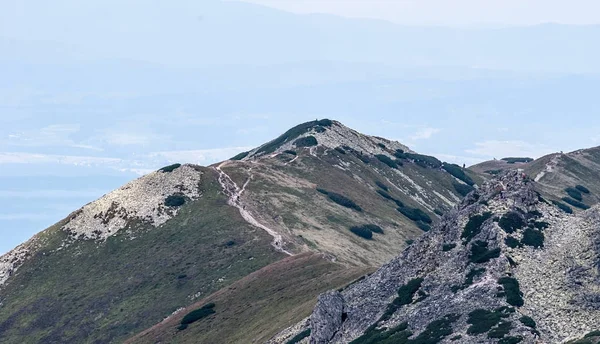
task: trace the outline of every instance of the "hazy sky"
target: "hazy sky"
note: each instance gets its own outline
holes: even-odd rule
[[[333,118],[361,132],[397,140],[420,152],[463,165],[512,155],[537,157],[553,152],[600,145],[600,46],[600,26],[545,25],[499,29],[410,27],[383,22],[342,18],[330,15],[300,15],[244,2],[223,2],[215,0],[52,0],[0,0],[0,255],[66,216],[71,212],[140,175],[174,162],[209,165],[271,140],[296,124],[318,118]],[[512,0],[327,1],[256,0],[252,1],[299,13],[321,13],[386,19],[402,24],[480,26],[505,26],[550,22],[584,24],[598,22],[600,1]]]
[[[600,24],[600,2],[596,0],[451,0],[244,0],[248,2],[255,3],[299,13],[328,13],[352,17],[363,17],[383,19],[403,24],[418,25],[456,25],[463,26],[496,24],[501,25],[527,25],[552,22],[567,24]]]

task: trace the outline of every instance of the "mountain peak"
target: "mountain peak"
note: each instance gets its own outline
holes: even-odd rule
[[[246,153],[243,153],[237,158],[249,160],[258,158],[265,156],[275,155],[286,151],[305,147],[310,148],[320,146],[331,149],[340,148],[345,148],[349,150],[354,150],[361,153],[374,155],[378,154],[391,155],[390,153],[399,150],[406,152],[410,151],[408,147],[398,142],[374,136],[365,135],[347,127],[335,120],[324,119],[303,123],[292,128],[277,138],[258,147]]]

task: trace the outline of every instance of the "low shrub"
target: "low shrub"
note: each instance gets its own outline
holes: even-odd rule
[[[573,206],[581,209],[586,210],[590,208],[589,206],[583,203],[573,199],[567,197],[563,197],[562,199],[564,202],[569,204]]]
[[[296,344],[303,340],[304,339],[310,336],[311,332],[311,329],[309,328],[299,333],[288,341],[286,344]]]
[[[362,211],[362,208],[355,203],[355,202],[348,198],[342,195],[336,193],[330,192],[327,193],[328,197],[333,201],[338,204],[347,208],[353,209],[357,211]]]
[[[408,240],[406,240],[405,243],[410,246],[411,245],[414,243],[414,240],[410,239]]]
[[[295,141],[294,142],[294,146],[299,148],[304,147],[310,147],[318,145],[318,143],[317,139],[313,136],[308,135],[310,136],[302,137],[300,138]]]
[[[166,198],[164,204],[169,207],[179,207],[185,204],[186,201],[185,198],[179,195],[171,195]]]
[[[317,131],[323,131],[318,129],[329,127],[334,123],[331,120],[325,119],[321,120],[312,121],[300,124],[292,128],[277,138],[265,144],[258,149],[256,153],[259,154],[268,154],[272,153],[278,149],[282,145],[293,140],[306,133],[314,129]]]
[[[389,156],[381,154],[374,155],[377,159],[391,168],[397,168],[399,167],[398,163],[389,157]]]
[[[522,324],[533,329],[536,329],[537,325],[533,318],[532,318],[528,316],[522,316],[519,320]]]
[[[297,155],[297,152],[292,150],[285,150],[284,153],[295,156]]]
[[[249,151],[247,152],[243,152],[238,154],[231,158],[229,159],[232,160],[241,160],[245,158],[249,155],[250,152]]]
[[[581,202],[583,199],[582,193],[577,189],[572,187],[569,187],[565,189],[565,192],[572,198],[576,200]]]
[[[341,154],[345,155],[346,153],[346,151],[341,147],[336,147],[335,150]]]
[[[497,339],[502,338],[508,334],[512,328],[512,322],[508,321],[503,321],[496,327],[492,329],[488,332],[488,338],[495,338]]]
[[[466,243],[470,242],[476,235],[480,233],[482,229],[483,223],[493,216],[491,212],[487,212],[480,215],[475,215],[470,217],[469,220],[465,226],[461,235],[461,238],[466,240]]]
[[[477,309],[468,314],[467,323],[471,325],[467,330],[467,334],[475,335],[482,334],[490,331],[494,326],[498,325],[503,318],[507,318],[509,314],[501,309],[500,308],[493,311],[486,310],[482,309]]]
[[[398,149],[394,152],[394,156],[399,159],[405,159],[407,158],[406,154],[403,150],[399,149]]]
[[[519,307],[523,306],[524,302],[521,291],[520,290],[518,281],[514,278],[510,277],[503,277],[498,280],[499,284],[503,286],[506,295],[506,299],[509,304],[513,306]]]
[[[593,331],[585,335],[584,338],[600,337],[600,330],[596,330],[598,331]]]
[[[182,166],[178,163],[167,166],[164,167],[158,170],[161,172],[166,173],[168,173],[172,172],[176,169]]]
[[[456,182],[453,182],[452,184],[457,193],[464,197],[468,195],[470,193],[475,190],[475,188],[469,185],[464,184]]]
[[[372,224],[366,224],[361,227],[368,229],[374,233],[381,234],[385,233],[384,232],[383,230],[380,226]]]
[[[361,154],[363,153],[357,152],[355,150],[354,154],[357,158],[363,162],[363,163],[368,164],[371,162],[371,159],[366,155]]]
[[[443,244],[442,249],[443,252],[447,252],[452,250],[453,249],[457,246],[455,243],[451,243],[449,244]]]
[[[519,213],[515,212],[514,210],[503,215],[499,220],[498,225],[507,233],[513,233],[517,230],[522,228],[525,224],[525,222]]]
[[[515,248],[523,246],[522,245],[519,240],[511,236],[507,236],[504,241],[507,246],[511,248]]]
[[[410,219],[416,222],[420,221],[427,224],[431,224],[432,223],[432,219],[425,212],[418,208],[402,207],[397,208],[397,210],[405,216]]]
[[[215,313],[216,313],[214,309],[215,308],[215,304],[214,303],[210,303],[205,305],[200,308],[189,313],[183,317],[180,324],[183,325],[188,325],[202,319]]]
[[[375,181],[376,185],[383,190],[387,192],[389,192],[389,187],[382,182],[380,181]]]
[[[537,221],[533,223],[533,227],[538,229],[541,230],[547,229],[550,226],[549,223],[542,221]]]
[[[425,232],[429,232],[431,230],[431,226],[420,221],[417,221],[416,224],[418,228]]]
[[[520,242],[524,245],[531,246],[535,248],[540,248],[544,246],[544,234],[540,231],[535,229],[529,228],[528,228],[524,231],[522,241]]]
[[[499,247],[491,250],[488,249],[488,243],[484,241],[475,241],[471,247],[471,252],[469,258],[471,262],[478,264],[487,262],[492,259],[499,257],[501,251]]]
[[[517,344],[522,342],[523,338],[524,337],[518,336],[510,336],[499,340],[498,343],[499,344]]]
[[[386,145],[382,143],[377,143],[377,145],[381,148],[385,150],[386,149],[387,149]]]
[[[510,164],[521,163],[526,163],[534,161],[534,159],[526,157],[509,157],[505,158],[500,159]]]
[[[325,194],[323,195],[327,195],[330,193],[326,190],[318,187],[315,189],[320,193]]]
[[[377,189],[379,190],[376,190],[381,196],[389,200],[395,201],[394,200],[396,199],[393,197],[387,192],[383,190]]]
[[[371,231],[365,228],[359,226],[355,226],[350,228],[350,231],[356,235],[365,239],[370,240],[371,240],[373,235]]]
[[[434,208],[434,213],[439,216],[443,216],[444,215],[443,211],[437,208],[435,210]]]
[[[496,169],[498,170],[488,170],[484,171],[485,173],[496,176],[497,175],[498,175],[504,171],[500,169]]]
[[[421,288],[422,282],[425,280],[422,278],[416,278],[409,281],[404,285],[399,288],[397,292],[398,296],[394,301],[394,305],[395,304],[399,306],[406,305],[411,303],[415,293]]]
[[[472,178],[467,175],[461,167],[455,164],[443,163],[442,166],[443,169],[456,178],[462,181],[471,186],[472,186],[476,183],[472,180]]]
[[[571,214],[573,213],[573,211],[570,207],[563,203],[558,201],[552,200],[552,203],[560,209],[566,213]]]
[[[416,164],[420,166],[425,168],[429,167],[434,168],[439,168],[442,166],[442,162],[436,158],[432,156],[422,155],[423,154],[408,153],[404,153],[404,158],[413,160]]]
[[[575,188],[581,192],[585,194],[589,194],[590,192],[591,191],[587,188],[581,185],[576,185]]]

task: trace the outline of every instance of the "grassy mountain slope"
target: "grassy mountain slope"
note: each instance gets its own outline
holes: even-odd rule
[[[334,121],[324,120],[306,123],[292,129],[281,137],[233,160],[209,167],[172,165],[134,181],[71,214],[68,218],[38,235],[28,243],[0,257],[0,341],[8,343],[29,342],[95,343],[120,342],[161,321],[177,310],[206,297],[218,300],[224,309],[223,325],[233,320],[240,301],[247,309],[261,309],[266,318],[274,311],[264,305],[270,296],[257,291],[263,286],[283,300],[289,300],[281,316],[270,322],[257,318],[230,333],[215,329],[207,332],[202,324],[175,333],[175,341],[192,342],[198,335],[225,336],[235,342],[247,335],[264,339],[309,314],[309,306],[323,290],[348,283],[398,254],[406,245],[438,221],[438,215],[452,208],[462,198],[461,193],[480,180],[475,174],[416,153],[399,143],[358,133]],[[243,278],[259,269],[267,284],[253,284]],[[219,298],[236,280],[240,282],[230,302]],[[287,264],[290,271],[271,274]]]
[[[158,228],[151,228],[146,225],[131,224],[131,232],[122,231],[103,242],[88,240],[75,241],[70,246],[58,249],[67,235],[61,228],[61,223],[44,232],[44,244],[17,271],[0,292],[0,338],[3,343],[17,343],[26,338],[28,342],[84,343],[120,341],[159,321],[180,307],[191,302],[190,296],[202,298],[258,269],[282,258],[283,254],[273,251],[269,246],[270,236],[247,224],[233,208],[227,206],[214,172],[205,168],[200,187],[204,196],[196,201],[184,205],[177,216]]]
[[[365,268],[349,268],[330,261],[319,255],[311,253],[305,253],[293,257],[289,257],[253,273],[228,287],[188,307],[177,314],[126,342],[129,343],[172,342],[207,343],[237,343],[242,344],[251,342],[262,343],[290,324],[300,321],[310,314],[316,302],[315,296],[326,290],[342,287],[349,282],[373,270]],[[178,330],[181,320],[186,314],[210,302],[215,303],[216,314],[194,323],[184,330]]]

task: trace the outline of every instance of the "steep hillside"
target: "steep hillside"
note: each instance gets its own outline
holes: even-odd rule
[[[599,332],[600,309],[599,305],[600,285],[600,208],[596,207],[576,215],[568,214],[543,199],[535,189],[537,185],[520,172],[514,171],[488,183],[465,199],[457,209],[446,215],[441,223],[410,246],[399,256],[365,279],[342,290],[323,294],[308,321],[304,321],[277,336],[271,343],[286,343],[295,335],[304,338],[302,343],[341,343],[560,343],[573,340],[579,343],[596,343]]]
[[[249,282],[252,273],[266,274],[264,286],[283,299],[290,299],[288,316],[269,322],[255,323],[254,331],[244,330],[259,338],[268,337],[310,313],[309,305],[324,290],[346,284],[390,259],[439,220],[439,215],[451,209],[480,179],[469,171],[411,151],[400,143],[360,134],[335,121],[323,120],[303,124],[255,150],[214,166],[173,165],[147,175],[85,206],[57,224],[0,258],[0,339],[3,343],[32,342],[89,343],[120,342],[161,321],[178,310],[205,298],[219,300],[215,308],[218,315],[224,306],[224,317],[241,304],[257,310],[271,298],[252,291],[261,286]],[[201,321],[175,332],[176,341],[186,342],[206,331]],[[289,281],[314,280],[314,287],[307,285],[301,297],[294,299],[295,288],[283,286],[280,276],[289,276]],[[217,297],[238,281],[240,287],[227,303]],[[206,336],[229,336],[235,341],[241,333],[222,333],[223,327],[216,327]],[[292,268],[284,274],[269,275],[268,271],[278,271],[288,256]]]

